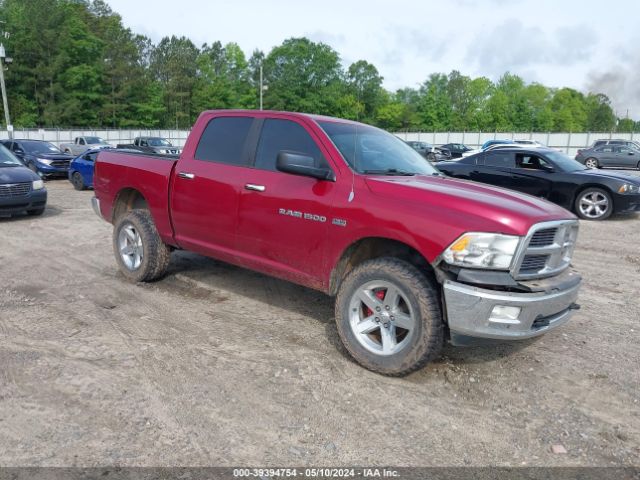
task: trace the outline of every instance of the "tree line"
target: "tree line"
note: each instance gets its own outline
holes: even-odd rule
[[[13,60],[5,74],[13,124],[20,128],[40,127],[189,128],[202,110],[224,108],[259,108],[259,72],[262,65],[264,82],[263,101],[265,109],[307,112],[358,120],[394,131],[572,131],[640,131],[640,122],[617,118],[606,95],[599,93],[583,93],[571,88],[550,88],[538,83],[527,84],[519,76],[506,72],[496,83],[485,77],[472,78],[457,72],[432,74],[417,88],[402,88],[394,92],[383,89],[383,78],[375,66],[364,60],[357,61],[345,68],[337,51],[327,45],[304,38],[290,38],[266,53],[256,49],[248,58],[237,44],[216,42],[198,47],[186,37],[165,37],[157,44],[123,26],[122,18],[102,0],[0,0],[0,29],[10,33],[10,37],[1,39]]]

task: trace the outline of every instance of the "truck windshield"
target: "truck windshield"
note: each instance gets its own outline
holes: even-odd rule
[[[408,175],[432,175],[440,172],[411,147],[397,137],[380,129],[361,124],[320,121],[319,125],[330,138],[350,167],[357,172],[363,174]]]
[[[106,143],[102,138],[98,137],[94,137],[90,136],[91,137],[84,137],[87,144],[101,144]]]
[[[149,138],[148,141],[148,145],[151,146],[172,146],[172,145],[168,140],[161,138]]]

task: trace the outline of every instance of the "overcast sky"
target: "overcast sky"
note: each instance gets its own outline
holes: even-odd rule
[[[640,121],[640,30],[637,26],[640,13],[640,0],[443,0],[439,1],[377,0],[231,0],[157,0],[151,1],[107,0],[113,9],[122,15],[125,25],[157,42],[165,35],[187,36],[198,46],[216,41],[238,43],[248,56],[257,48],[267,53],[286,38],[303,36],[326,43],[338,51],[345,66],[361,58],[373,63],[384,78],[384,86],[391,90],[406,86],[416,87],[434,72],[448,73],[454,69],[472,77],[485,76],[495,80],[506,71],[518,74],[528,82],[536,81],[552,87],[569,86],[580,90],[607,93],[619,117],[625,117],[628,108],[630,117]]]

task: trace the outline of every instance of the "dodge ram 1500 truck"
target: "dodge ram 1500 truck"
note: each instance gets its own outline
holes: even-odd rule
[[[578,231],[578,221],[570,212],[539,198],[467,181],[447,178],[397,137],[371,126],[340,119],[296,113],[233,110],[201,113],[179,158],[103,150],[96,160],[94,211],[113,225],[113,249],[121,272],[131,281],[152,281],[164,275],[173,249],[184,249],[301,284],[335,296],[335,317],[339,335],[349,353],[364,367],[386,375],[404,375],[419,368],[438,355],[445,339],[459,346],[474,337],[507,340],[525,339],[543,334],[567,322],[575,308],[581,278],[570,265]]]

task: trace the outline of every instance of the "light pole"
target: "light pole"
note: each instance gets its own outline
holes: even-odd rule
[[[260,64],[259,77],[259,91],[260,89],[259,96],[259,110],[263,110],[263,69],[262,64]]]
[[[11,63],[11,58],[6,58],[5,50],[4,45],[0,43],[0,87],[2,91],[3,106],[4,110],[7,129],[9,138],[13,137],[7,98],[4,76],[4,63]]]
[[[262,63],[260,64],[259,75],[259,109],[263,111],[263,92],[267,90],[268,86],[267,85],[263,85],[263,70]]]

